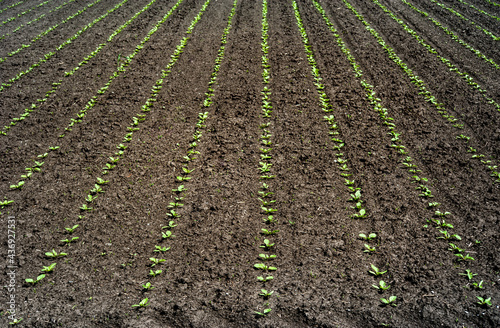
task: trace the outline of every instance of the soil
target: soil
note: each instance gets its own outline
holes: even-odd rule
[[[0,298],[1,321],[8,323],[9,296],[15,294],[16,316],[24,327],[381,327],[500,327],[500,254],[498,250],[500,185],[479,160],[470,158],[469,146],[496,163],[500,154],[500,113],[458,76],[427,51],[371,1],[349,0],[353,6],[427,85],[428,89],[465,126],[459,132],[432,107],[341,0],[319,1],[399,129],[402,142],[432,189],[434,199],[421,198],[387,132],[333,35],[310,0],[296,1],[336,119],[352,179],[361,190],[368,218],[352,220],[353,206],[331,141],[290,1],[268,1],[270,84],[273,111],[270,119],[261,118],[262,58],[261,45],[262,1],[238,1],[214,90],[213,104],[207,108],[203,104],[233,0],[212,0],[167,78],[150,112],[142,113],[141,108],[204,1],[184,0],[102,96],[96,92],[176,1],[156,1],[72,76],[63,76],[151,0],[131,0],[80,36],[45,63],[1,92],[0,126],[4,126],[45,95],[53,82],[64,81],[48,100],[0,138],[0,198],[15,201],[1,210],[2,279],[5,283]],[[379,0],[442,55],[474,78],[496,102],[500,102],[500,76],[494,68],[451,39],[429,21],[399,1]],[[102,1],[0,65],[2,83],[56,48],[85,25],[115,6],[120,1]],[[426,0],[412,2],[492,59],[500,63],[499,45],[482,32]],[[172,238],[163,241],[161,233],[170,220],[167,215],[182,171],[200,112],[209,112],[190,175]],[[260,199],[261,123],[270,122],[273,179],[268,182],[274,194],[277,224],[264,224]],[[25,44],[41,31],[79,10],[89,2],[77,0],[1,41],[1,57]],[[436,218],[428,202],[438,202],[462,240],[455,243],[476,260],[458,261],[429,219]],[[274,279],[264,284],[255,278],[262,273],[254,268],[266,237],[274,242]],[[121,160],[106,176],[101,170],[115,153],[134,117],[146,114]],[[442,2],[496,34],[500,34],[498,22],[462,4]],[[63,3],[56,0],[0,27],[0,36]],[[15,291],[9,290],[9,228],[15,222]],[[79,210],[98,176],[109,180],[88,211]],[[93,96],[98,96],[97,104],[61,139],[64,129]],[[36,160],[45,162],[20,189],[10,189]],[[1,22],[37,4],[34,0],[0,13]],[[24,282],[52,263],[57,267],[35,286]],[[466,1],[498,17],[500,10],[482,0]],[[463,274],[467,268],[478,275],[473,281],[484,281],[485,288],[477,291]],[[69,255],[52,261],[44,255],[52,249]],[[396,306],[383,306],[379,298],[397,295]],[[371,264],[388,272],[380,278],[369,273]],[[492,307],[478,306],[476,296],[491,298]],[[373,288],[382,279],[392,287],[382,293]],[[376,232],[376,240],[365,242],[357,235]],[[36,157],[55,145],[61,146],[42,160]],[[156,245],[171,247],[166,253],[153,253]],[[260,295],[262,287],[275,293],[266,300]],[[272,310],[265,318],[254,313],[266,309],[265,302]],[[151,303],[146,307],[132,308],[146,297]],[[273,236],[262,235],[262,228],[280,231]],[[152,269],[150,257],[166,259]],[[460,133],[471,137],[469,144],[455,138]],[[163,272],[154,278],[147,273],[158,267]],[[366,242],[376,247],[376,252],[364,252]],[[79,236],[78,241],[65,245],[63,239]],[[79,224],[73,235],[64,229]],[[156,288],[146,291],[142,286],[149,282]],[[13,2],[1,1],[0,10]]]

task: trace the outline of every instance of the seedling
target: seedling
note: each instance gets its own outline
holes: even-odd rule
[[[366,211],[366,210],[362,208],[363,209],[360,209],[359,213],[355,214],[352,215],[353,218],[365,218],[367,216]]]
[[[459,247],[452,243],[449,243],[449,244],[451,248],[448,249],[448,250],[461,253],[462,252],[465,250],[460,248]]]
[[[359,201],[361,197],[361,193],[360,190],[357,190],[354,194],[350,194],[351,198],[352,197],[351,201],[359,202],[357,201]]]
[[[58,254],[53,248],[52,252],[46,252],[45,255],[50,258],[55,258],[65,256],[67,256],[67,253],[64,253],[62,252]]]
[[[269,230],[262,228],[261,230],[263,234],[268,235],[272,235],[277,233],[278,232],[280,231],[278,230]]]
[[[184,173],[189,174],[195,170],[196,169],[189,170],[188,168],[184,167],[182,167],[182,171],[183,169]]]
[[[184,186],[185,185],[180,185],[178,188],[174,189],[171,190],[174,192],[179,192],[179,193],[184,191],[188,191],[187,190]]]
[[[384,305],[388,305],[397,306],[395,303],[395,302],[397,298],[396,296],[390,296],[389,299],[382,298],[380,299],[381,301]]]
[[[23,318],[16,318],[12,321],[8,323],[11,325],[17,325],[17,324],[22,322]]]
[[[482,279],[479,283],[475,282],[472,283],[473,287],[477,289],[484,289],[483,282],[483,281]]]
[[[270,215],[266,218],[263,218],[263,221],[267,223],[276,223],[277,221],[275,218],[274,220],[272,215]]]
[[[259,263],[254,265],[255,268],[260,269],[266,271],[274,271],[278,269],[276,267],[268,266],[263,263]]]
[[[477,297],[479,301],[476,303],[482,306],[485,306],[486,304],[487,307],[492,306],[491,299],[491,297],[486,299],[482,297],[476,296]]]
[[[101,178],[98,177],[97,180],[97,184],[101,185],[104,184],[108,183],[109,181],[110,180],[105,180]]]
[[[259,254],[259,257],[263,260],[265,261],[275,259],[276,257],[276,255],[275,255]]]
[[[255,311],[253,312],[261,316],[265,316],[271,312],[273,310],[270,308],[266,308],[268,309],[264,309],[262,313],[257,311]]]
[[[90,194],[88,194],[85,200],[90,203],[91,202],[97,198],[99,196],[93,196]]]
[[[177,176],[176,179],[181,182],[186,181],[191,179],[191,177],[187,177],[187,176],[185,177],[181,176]]]
[[[450,235],[447,231],[443,230],[440,230],[440,233],[444,235],[436,238],[439,239],[443,239],[447,240],[453,238],[458,239],[456,240],[461,240],[461,238],[460,236],[456,234]]]
[[[180,217],[180,214],[176,213],[174,210],[170,210],[170,213],[166,213],[167,216],[175,218]]]
[[[444,217],[451,214],[450,212],[444,212],[444,213],[439,211],[435,211],[435,215],[440,217]]]
[[[169,230],[170,231],[162,232],[162,238],[164,239],[172,237],[174,237],[176,236],[171,234],[173,233]]]
[[[148,298],[143,299],[139,304],[135,304],[131,306],[133,307],[146,307],[149,303]]]
[[[268,213],[272,213],[277,211],[277,209],[269,208],[267,208],[263,206],[261,206],[261,208],[264,212]]]
[[[382,275],[387,272],[387,270],[385,271],[380,271],[377,267],[372,264],[371,263],[371,267],[373,271],[370,271],[368,272],[376,276]]]
[[[479,274],[472,273],[470,269],[466,269],[466,273],[459,273],[459,275],[467,276],[468,280],[472,280],[474,276],[478,275]]]
[[[387,284],[383,281],[382,280],[380,281],[378,286],[376,285],[372,285],[372,287],[376,288],[376,289],[384,291],[384,290],[388,290],[391,286]]]
[[[97,184],[96,183],[94,187],[90,192],[95,194],[99,193],[103,193],[104,192],[101,186]]]
[[[365,234],[361,233],[360,235],[359,233],[359,237],[363,239],[368,241],[373,239],[377,237],[378,236],[374,233],[372,233],[367,236]]]
[[[431,207],[436,207],[442,204],[439,203],[437,202],[432,202],[431,204],[430,202],[428,206]]]
[[[10,188],[13,189],[21,189],[22,187],[25,183],[25,181],[20,181],[18,184],[10,185]]]
[[[464,261],[469,260],[473,261],[475,259],[468,254],[464,256],[463,254],[459,253],[460,254],[456,254],[454,255],[458,257],[458,261]]]
[[[144,285],[142,285],[145,290],[151,290],[155,288],[155,286],[154,288],[150,282],[148,282]]]
[[[43,272],[52,272],[54,269],[56,265],[56,263],[53,263],[48,266],[43,266],[43,269],[40,270]]]
[[[351,181],[347,179],[345,179],[345,185],[351,186],[352,184],[353,186],[355,181],[353,180]]]
[[[453,229],[455,227],[451,224],[449,223],[445,223],[447,222],[443,219],[444,220],[432,219],[430,220],[435,223],[439,226],[446,227],[444,228],[449,228]]]
[[[375,252],[376,250],[376,248],[374,247],[369,246],[371,245],[365,244],[364,245],[366,249],[365,248],[364,252]]]
[[[257,198],[264,204],[262,205],[267,206],[271,204],[276,202],[276,200],[274,200],[266,201],[260,198]]]
[[[39,275],[36,279],[31,279],[29,278],[24,280],[28,283],[34,284],[38,283],[43,279],[45,278],[45,274],[43,274]]]
[[[81,210],[86,211],[91,211],[93,208],[87,206],[87,204],[83,204],[80,208]]]
[[[155,277],[158,275],[162,273],[162,270],[155,270],[157,271],[150,270],[149,275]]]
[[[274,246],[275,244],[270,242],[268,239],[264,239],[263,243],[265,244],[260,246],[259,247],[268,249]]]
[[[21,175],[21,178],[24,179],[28,179],[32,176],[32,172],[28,172],[27,174],[23,175]]]
[[[261,293],[258,295],[265,297],[263,298],[267,298],[271,296],[274,292],[275,291],[272,291],[268,292],[267,290],[263,289],[261,289]]]
[[[60,241],[62,242],[66,242],[64,243],[70,244],[70,243],[79,239],[79,237],[74,237],[71,239],[66,239]]]
[[[164,229],[173,228],[177,226],[174,221],[169,221],[169,225],[167,226],[163,226],[162,229]]]
[[[151,267],[155,267],[154,266],[166,261],[167,260],[163,259],[150,258],[150,262],[151,261],[153,262],[151,266]]]
[[[1,201],[0,204],[0,208],[2,208],[2,209],[6,206],[8,206],[14,202],[13,200],[3,200],[5,201]]]
[[[170,248],[171,247],[166,248],[168,247],[163,247],[156,245],[155,248],[154,252],[165,252],[169,250]]]
[[[259,276],[257,277],[258,281],[262,282],[266,282],[274,279],[273,276],[268,276],[264,278],[265,277]]]

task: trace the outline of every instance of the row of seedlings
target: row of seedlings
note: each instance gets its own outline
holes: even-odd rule
[[[333,110],[329,100],[324,91],[324,85],[321,83],[322,79],[310,44],[295,0],[292,4],[294,9],[297,22],[302,38],[307,58],[310,65],[315,84],[320,100],[320,105],[322,110],[330,115],[323,116],[329,126],[331,139],[336,145],[332,148],[337,151],[337,157],[336,161],[339,166],[340,174],[344,179],[354,206],[350,207],[357,212],[350,217],[356,219],[366,218],[368,215],[363,205],[363,201],[361,198],[361,188],[355,186],[355,180],[348,180],[352,179],[352,175],[349,171],[348,161],[341,152],[344,145],[344,141],[340,139],[338,130],[339,128],[334,115],[332,114]],[[362,76],[362,72],[359,66],[354,60],[344,43],[331,23],[327,21],[329,27],[336,37],[337,43],[348,57],[350,62],[354,69],[356,77]],[[368,243],[378,237],[374,232],[367,235],[361,232],[358,236],[365,241],[364,246],[364,252],[369,253],[375,252],[376,248]],[[372,263],[368,272],[377,277],[388,272],[381,270]],[[394,294],[387,298],[381,298],[381,302],[386,305],[391,305],[395,306],[397,297]],[[390,286],[381,280],[377,286],[372,285],[380,291],[388,290]],[[316,1],[312,1],[319,10],[323,17],[326,18],[325,13]],[[399,149],[404,152],[402,148]]]
[[[437,50],[433,48],[421,37],[402,20],[400,19],[386,7],[377,0],[372,0],[375,4],[379,6],[385,13],[402,26],[404,30],[415,38],[421,46],[423,46],[429,53],[433,54],[442,62],[450,69],[448,70],[455,72],[462,79],[467,82],[472,89],[478,90],[485,99],[491,104],[500,112],[500,105],[494,99],[487,95],[487,91],[476,82],[474,81],[473,77],[464,71],[460,71],[450,60],[438,54]]]
[[[375,110],[378,112],[383,124],[387,126],[389,133],[392,137],[391,141],[395,143],[397,142],[401,148],[399,150],[402,156],[402,163],[415,183],[419,184],[416,190],[420,190],[419,197],[423,197],[429,199],[433,198],[432,190],[425,184],[429,180],[422,175],[416,164],[412,163],[413,160],[407,153],[399,138],[400,133],[396,133],[396,126],[393,119],[387,116],[388,112],[386,108],[382,108],[379,98],[374,98],[375,94],[373,86],[361,79],[361,83],[365,88],[368,97],[375,106]],[[441,204],[437,202],[429,202],[427,208],[433,218],[426,221],[436,223],[436,227],[439,232],[436,238],[446,240],[451,248],[449,248],[457,257],[459,262],[470,260],[475,260],[468,254],[464,256],[464,250],[451,242],[459,243],[462,239],[458,234],[449,231],[455,227],[450,222],[445,220],[452,214],[447,211],[440,211],[438,208]],[[391,58],[391,59],[398,58],[399,62],[406,66],[395,54],[393,50],[387,46],[376,30],[375,31],[347,0],[343,0],[346,5],[356,16],[360,20],[361,20],[370,32],[384,48]],[[478,303],[482,306],[491,306],[491,298],[478,296]],[[472,285],[480,289],[484,289],[483,282],[476,282],[470,281]],[[466,269],[466,275],[471,281],[476,274],[472,274],[470,270]]]
[[[468,6],[481,13],[489,17],[500,21],[500,17],[495,16],[483,10],[478,8],[471,4],[470,4],[463,0],[457,0],[461,3]]]
[[[20,1],[9,6],[5,8],[0,10],[0,14],[1,13],[7,10],[15,7],[25,2],[23,1],[25,0],[21,1]]]
[[[71,132],[74,125],[82,122],[88,110],[92,109],[97,104],[98,96],[104,94],[111,84],[121,73],[125,72],[133,59],[144,47],[145,43],[147,43],[151,37],[158,29],[178,7],[182,2],[184,0],[178,0],[178,1],[148,33],[141,42],[130,55],[125,57],[126,59],[110,77],[106,84],[97,91],[98,95],[94,95],[87,103],[84,108],[77,113],[76,118],[71,118],[71,121],[65,129],[66,132]],[[41,165],[35,167],[27,168],[28,174],[22,175],[20,180],[17,185],[11,185],[10,189],[21,189],[25,182],[24,180],[31,178],[31,174],[34,172],[39,172]],[[104,172],[106,172],[114,167],[113,163],[115,163],[120,159],[110,158],[111,162],[106,164]],[[42,159],[48,156],[49,151],[58,149],[60,147],[56,146],[57,147],[49,147],[49,150],[43,154],[38,155],[37,157]],[[132,133],[129,133],[125,136],[124,141],[131,139]],[[141,117],[135,118],[134,122],[138,124],[139,121],[141,121]],[[79,68],[77,67],[69,73],[72,74]],[[66,134],[61,134],[58,138],[64,138]]]
[[[27,14],[33,10],[37,8],[41,7],[46,4],[52,1],[53,0],[47,0],[24,11],[3,21],[0,24],[3,25],[7,23],[11,22],[18,18],[23,16],[23,15]]]
[[[272,165],[271,161],[272,141],[271,139],[272,135],[270,130],[272,109],[271,92],[268,86],[270,78],[268,32],[269,26],[267,18],[268,9],[267,0],[262,0],[262,25],[261,30],[262,70],[263,87],[262,92],[262,117],[264,122],[259,126],[262,131],[260,138],[262,145],[260,157],[261,158],[259,171],[260,175],[259,179],[262,185],[258,192],[261,198],[258,198],[261,203],[260,208],[266,216],[262,219],[266,227],[261,229],[261,232],[265,237],[263,244],[258,247],[264,251],[257,256],[261,262],[254,264],[254,268],[263,272],[256,279],[264,285],[260,289],[259,296],[262,296],[265,302],[260,310],[254,311],[256,315],[263,317],[267,315],[272,311],[269,298],[274,294],[274,291],[268,290],[265,284],[274,279],[270,272],[277,271],[276,267],[269,263],[276,258],[276,254],[269,254],[273,251],[275,244],[272,240],[272,236],[276,235],[279,231],[276,227],[278,220],[276,219],[277,209],[271,207],[277,201],[273,199],[274,193],[267,182],[270,181],[276,177],[270,173]]]
[[[431,2],[452,13],[463,20],[469,23],[489,36],[494,40],[496,41],[500,40],[500,37],[495,36],[493,33],[482,27],[473,21],[471,19],[467,18],[452,8],[445,5],[435,0],[430,0]]]
[[[23,50],[23,49],[28,48],[34,44],[32,43],[34,43],[42,38],[52,31],[71,20],[95,5],[101,1],[103,0],[96,0],[96,1],[87,5],[87,6],[68,17],[59,23],[54,25],[46,30],[37,35],[32,39],[30,41],[28,44],[23,44],[17,49],[8,53],[6,57],[0,58],[0,63],[2,63],[6,61],[8,57],[11,57],[17,54]]]
[[[490,0],[485,0],[485,1],[494,6],[500,6],[500,4]]]
[[[384,40],[369,24],[348,2],[344,0],[346,5],[357,17],[371,34],[384,49],[389,56],[389,58],[399,66],[409,78],[412,83],[420,90],[419,94],[423,95],[426,101],[431,103],[437,110],[438,113],[450,123],[452,123],[454,128],[463,129],[464,124],[448,112],[442,103],[438,102],[436,98],[428,89],[425,82],[410,69]],[[472,154],[472,158],[479,160],[489,170],[492,177],[496,178],[495,182],[500,182],[500,171],[496,162],[492,160],[486,160],[484,154],[477,153],[477,149],[470,146],[467,151]],[[449,60],[437,55],[439,59],[460,75],[464,75],[464,73],[460,72]],[[469,144],[473,138],[460,133],[456,138]],[[427,49],[437,54],[437,52],[417,36],[419,41],[424,44]],[[469,84],[477,85],[466,73]],[[394,18],[402,23],[406,29],[416,34],[413,30],[409,29],[402,21]],[[500,107],[492,98],[489,102],[495,104],[500,112]],[[480,89],[485,97],[485,90]],[[378,2],[377,0],[372,1]]]
[[[102,176],[106,175],[115,168],[120,159],[124,157],[125,152],[128,146],[124,144],[132,142],[132,133],[140,129],[137,126],[146,119],[146,114],[139,114],[132,118],[132,124],[127,128],[130,132],[125,135],[122,142],[116,146],[117,150],[113,157],[109,157],[109,160],[103,168]],[[167,69],[163,70],[160,78],[153,87],[150,96],[141,108],[141,112],[149,112],[159,93],[164,80],[169,74],[172,68],[178,60],[180,55],[187,43],[188,38],[184,38],[176,48],[167,67]],[[77,221],[81,220],[85,218],[85,212],[94,210],[92,203],[98,198],[100,193],[105,193],[105,185],[111,181],[103,179],[105,177],[97,177],[93,187],[88,193],[85,199],[85,203],[79,207],[82,215],[79,215]],[[76,222],[73,226],[65,228],[65,231],[70,234],[71,239],[69,237],[60,241],[69,244],[79,240],[79,237],[71,236],[71,234],[81,225]],[[52,251],[44,253],[47,257],[53,260],[60,257],[69,255],[63,252],[56,252],[54,248]],[[164,22],[168,16],[172,14],[183,0],[179,0],[170,10],[160,22]],[[25,280],[28,283],[36,284],[46,276],[43,274],[34,279],[29,278]],[[43,266],[42,272],[52,272],[57,263],[53,263],[47,267]],[[194,27],[198,20],[192,22],[188,30],[190,32]],[[156,31],[158,25],[149,32],[152,34]],[[204,5],[202,11],[206,8]]]
[[[461,39],[452,31],[448,28],[444,26],[438,21],[432,17],[428,16],[430,15],[424,11],[417,8],[407,0],[400,0],[405,4],[418,13],[427,18],[448,35],[456,42],[468,49],[478,57],[482,59],[497,69],[500,69],[500,65],[497,64],[493,59],[489,58],[483,54],[480,50],[476,49]],[[500,40],[500,38],[498,38],[491,33],[490,33],[492,37],[496,40]],[[487,30],[482,29],[485,31]],[[477,26],[479,25],[474,25]]]
[[[151,2],[149,3],[118,28],[109,36],[105,42],[98,45],[91,53],[84,57],[82,61],[78,63],[78,65],[68,72],[65,72],[64,77],[72,76],[74,73],[80,69],[92,59],[106,46],[121,32],[137,18],[141,14],[148,9],[151,5],[158,0],[151,0]],[[24,120],[31,115],[29,114],[37,109],[46,102],[51,94],[56,92],[59,86],[63,81],[63,79],[60,79],[56,82],[52,83],[52,88],[46,92],[44,98],[38,99],[36,103],[31,104],[29,107],[25,108],[24,113],[18,117],[12,119],[8,126],[4,126],[3,130],[0,131],[0,135],[6,135],[9,130],[18,123]]]
[[[5,89],[11,87],[12,83],[20,79],[42,64],[49,60],[53,56],[67,45],[71,43],[87,30],[119,8],[129,0],[124,0],[118,4],[104,14],[93,20],[93,21],[86,25],[56,48],[55,50],[47,53],[36,62],[27,69],[18,73],[17,75],[9,79],[8,81],[1,84],[0,91],[1,92]],[[29,47],[29,45],[24,45],[15,52],[23,48]],[[97,0],[94,4],[96,3],[102,0]],[[80,11],[84,11],[84,9]],[[2,58],[5,59],[6,57]]]
[[[188,175],[196,169],[190,166],[200,152],[196,150],[198,146],[205,128],[209,113],[206,111],[198,113],[198,121],[195,127],[194,131],[187,155],[182,157],[184,164],[182,168],[183,173],[179,176],[176,176],[175,181],[180,184],[172,190],[174,201],[169,203],[168,210],[166,214],[168,223],[166,226],[161,227],[161,241],[170,240],[174,237],[173,230],[177,225],[175,220],[180,218],[182,214],[178,211],[184,206],[183,202],[188,190],[184,185],[192,178]],[[205,94],[205,98],[202,104],[202,110],[206,110],[211,106],[214,89],[220,66],[224,57],[227,40],[232,24],[233,18],[236,12],[237,0],[235,0],[231,11],[228,17],[227,25],[223,32],[221,39],[221,45],[218,51],[214,66],[208,86],[208,90]],[[165,261],[165,259],[161,259],[150,257],[151,265],[148,275],[153,278],[162,273],[162,269],[152,269],[157,265]],[[172,248],[161,245],[155,245],[153,252],[163,253]],[[149,299],[147,296],[137,304],[131,306],[139,308],[149,305]],[[146,290],[150,290],[154,288],[149,280],[142,287]],[[200,19],[203,12],[200,12],[192,26]],[[207,0],[202,10],[204,11],[211,0]],[[170,72],[170,63],[165,72]],[[192,29],[191,26],[187,33],[191,33]],[[183,40],[187,41],[188,35]]]
[[[45,14],[41,14],[41,15],[34,19],[26,23],[24,23],[16,27],[12,32],[4,34],[0,36],[0,41],[3,40],[7,37],[19,31],[20,30],[24,27],[32,24],[35,23],[47,15]],[[77,0],[69,0],[58,6],[52,9],[48,12],[49,14],[58,10],[70,3],[71,3]]]

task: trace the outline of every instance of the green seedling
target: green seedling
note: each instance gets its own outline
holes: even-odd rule
[[[375,252],[376,250],[376,248],[374,247],[369,246],[371,245],[365,244],[364,245],[366,249],[365,248],[364,252]]]
[[[449,244],[451,248],[447,249],[454,252],[458,252],[461,253],[465,250],[460,248],[459,247],[452,243],[449,243]]]
[[[275,291],[272,291],[268,292],[267,290],[263,289],[261,289],[261,293],[258,295],[265,297],[263,298],[267,298],[271,296],[274,292]]]
[[[449,223],[445,223],[447,222],[443,219],[444,220],[432,219],[430,220],[439,226],[447,228],[449,228],[453,229],[455,227],[451,224]]]
[[[139,304],[135,304],[131,306],[133,307],[146,307],[149,303],[148,298],[143,299]]]
[[[257,199],[260,200],[263,204],[263,206],[267,206],[271,204],[276,202],[276,200],[274,200],[266,201],[260,198]]]
[[[353,180],[351,181],[347,179],[345,179],[345,185],[350,186],[354,185],[355,181]]]
[[[258,314],[259,316],[263,316],[263,317],[270,313],[273,310],[270,308],[266,308],[268,309],[264,309],[263,312],[254,311],[254,313]]]
[[[9,321],[9,325],[16,325],[22,322],[23,318],[14,318],[14,320],[10,322]]]
[[[2,209],[6,206],[8,206],[14,202],[13,200],[3,200],[5,201],[1,201],[0,204],[0,208],[2,208]]]
[[[444,217],[448,215],[452,215],[451,214],[450,212],[444,212],[444,213],[439,211],[435,211],[435,215],[440,217]]]
[[[81,210],[86,211],[91,211],[93,208],[92,207],[88,207],[87,204],[83,204],[80,208]]]
[[[50,258],[55,258],[65,256],[67,256],[67,253],[64,253],[62,252],[58,254],[53,248],[52,252],[46,252],[45,255]]]
[[[268,239],[264,239],[263,243],[265,244],[260,246],[259,247],[268,249],[274,246],[275,244],[270,242]]]
[[[431,204],[430,202],[428,206],[431,207],[436,207],[442,204],[439,203],[437,202],[432,202]]]
[[[278,232],[280,231],[278,230],[269,230],[262,228],[261,230],[263,234],[268,235],[273,235],[277,233]]]
[[[277,223],[277,219],[274,219],[272,215],[270,215],[266,218],[263,218],[263,221],[267,223]]]
[[[169,250],[170,248],[171,247],[166,248],[168,247],[163,247],[156,245],[155,248],[154,252],[165,252]]]
[[[277,212],[277,209],[269,208],[262,206],[261,205],[261,209],[265,212],[269,214],[270,213]]]
[[[270,192],[258,191],[259,194],[263,196],[261,197],[269,197],[275,194],[272,192]]]
[[[146,290],[151,290],[155,288],[155,286],[154,288],[150,282],[148,282],[144,285],[141,286]]]
[[[174,221],[169,221],[169,225],[167,226],[163,226],[162,229],[164,229],[173,228],[177,226]]]
[[[395,302],[397,298],[396,296],[390,296],[389,299],[382,298],[380,299],[381,301],[384,305],[388,305],[397,306],[395,303]]]
[[[482,306],[486,306],[485,305],[488,307],[492,306],[491,297],[486,299],[482,297],[476,296],[479,301],[476,303]]]
[[[56,265],[56,263],[53,263],[48,266],[42,266],[44,267],[40,270],[43,272],[52,272],[54,269]]]
[[[101,178],[98,177],[97,180],[97,184],[101,185],[105,184],[109,182],[109,180],[105,180]]]
[[[359,213],[355,214],[352,215],[353,218],[365,218],[367,215],[366,210],[362,208],[363,209],[360,209]]]
[[[91,191],[90,189],[90,192],[95,194],[99,193],[103,193],[104,192],[101,186],[97,184],[96,183],[94,187]]]
[[[196,169],[189,170],[188,168],[184,167],[182,167],[183,172],[187,174],[193,173],[192,172]]]
[[[28,172],[27,174],[23,175],[21,175],[21,178],[24,179],[30,179],[32,175],[32,172]]]
[[[170,213],[166,213],[167,216],[175,218],[180,217],[181,215],[177,213],[173,210],[170,210]]]
[[[377,276],[385,274],[387,271],[388,270],[384,271],[380,271],[377,267],[372,264],[371,263],[371,267],[373,271],[369,271],[369,273],[374,274],[372,275]]]
[[[276,258],[276,255],[275,255],[259,254],[259,256],[262,260],[266,261],[271,260]]]
[[[377,237],[378,236],[374,233],[369,234],[368,236],[362,233],[358,235],[360,236],[359,237],[363,239],[368,241],[373,239]]]
[[[459,273],[459,275],[462,275],[467,277],[469,281],[473,279],[474,275],[475,276],[479,274],[472,273],[470,269],[466,269],[466,273]]]
[[[113,163],[117,163],[120,159],[119,157],[116,158],[110,157],[109,158],[112,164]]]
[[[54,146],[56,147],[50,147],[48,148],[52,151],[54,151],[60,148],[59,146]]]
[[[272,148],[268,148],[266,149],[260,148],[260,151],[265,154],[266,154],[272,150]]]
[[[181,176],[177,176],[176,179],[181,182],[186,181],[191,179],[191,177],[187,177],[187,176],[185,177]]]
[[[274,279],[273,276],[268,276],[264,278],[265,277],[259,276],[258,275],[257,280],[261,282],[266,282]]]
[[[29,278],[24,280],[28,283],[34,284],[38,283],[43,279],[45,278],[45,274],[43,274],[39,275],[36,279],[31,279]]]
[[[119,144],[117,147],[117,149],[121,150],[125,150],[128,146],[122,145],[124,144]]]
[[[149,258],[151,262],[152,261],[153,262],[151,266],[151,267],[155,267],[154,266],[164,262],[167,260],[163,259]]]
[[[361,193],[360,190],[357,190],[354,194],[350,194],[351,198],[352,197],[351,201],[359,202],[357,201],[359,201],[361,197]]]
[[[444,230],[440,230],[440,233],[444,236],[437,237],[437,239],[443,239],[447,240],[453,238],[458,239],[456,240],[461,240],[461,238],[460,236],[456,234],[450,235],[448,232]]]
[[[88,194],[85,200],[90,203],[91,202],[97,198],[99,196],[93,196],[90,194]]]
[[[158,275],[162,273],[162,270],[155,270],[157,271],[150,270],[149,275],[155,277]]]
[[[476,260],[468,254],[464,256],[463,254],[459,253],[460,254],[456,254],[454,255],[458,257],[458,261],[462,261],[471,260],[471,261]]]
[[[263,263],[257,263],[259,264],[255,264],[254,267],[261,270],[268,271],[276,271],[277,269],[276,267],[268,266]]]
[[[20,181],[18,184],[10,185],[10,188],[13,189],[21,189],[25,183],[25,181]]]
[[[69,244],[74,241],[76,241],[80,238],[78,237],[73,237],[72,239],[67,239],[61,240],[59,241],[64,242],[68,244]]]
[[[183,186],[185,185],[180,185],[178,188],[174,189],[171,190],[174,192],[180,192],[178,193],[183,192],[188,190]]]
[[[376,285],[372,285],[372,287],[376,288],[376,289],[384,291],[384,290],[388,290],[391,286],[387,284],[383,281],[382,280],[380,281],[378,286]]]
[[[172,237],[174,237],[176,236],[171,234],[173,233],[169,230],[165,232],[162,232],[162,238],[165,239]]]
[[[482,279],[479,283],[475,282],[472,283],[473,287],[477,289],[484,289],[483,282],[483,281]]]
[[[175,202],[170,202],[168,206],[166,207],[171,208],[181,207],[185,205],[184,204]]]

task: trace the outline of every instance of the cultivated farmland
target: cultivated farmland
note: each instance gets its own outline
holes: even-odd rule
[[[0,216],[1,270],[0,319],[3,325],[30,327],[500,327],[500,45],[500,2],[490,0],[115,0],[0,0]]]

